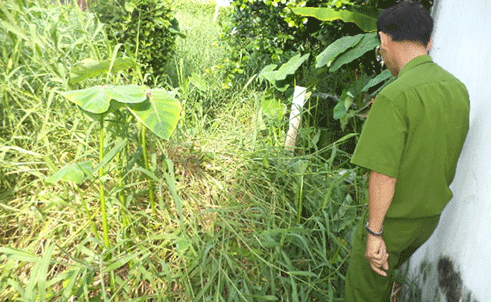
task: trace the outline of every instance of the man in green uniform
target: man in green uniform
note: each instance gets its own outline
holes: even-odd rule
[[[441,212],[452,197],[452,193],[449,187],[454,177],[458,160],[468,131],[470,103],[466,87],[458,79],[435,63],[427,54],[432,44],[431,35],[433,28],[433,21],[429,12],[418,3],[402,2],[384,11],[378,22],[378,32],[381,42],[381,55],[388,68],[397,79],[379,93],[371,109],[351,162],[370,170],[368,212],[362,220],[354,236],[354,245],[346,279],[346,302],[389,301],[392,284],[393,271],[412,255],[432,234],[438,223]]]

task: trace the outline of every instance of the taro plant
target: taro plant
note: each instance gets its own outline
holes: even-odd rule
[[[313,7],[291,7],[292,12],[302,17],[314,18],[324,22],[332,22],[338,20],[355,25],[363,33],[346,35],[329,44],[326,48],[315,57],[315,66],[308,61],[309,53],[301,57],[299,53],[278,68],[274,64],[266,66],[259,74],[259,79],[264,79],[271,83],[274,88],[282,93],[286,91],[293,82],[299,82],[307,86],[313,96],[324,95],[336,101],[329,110],[335,120],[339,120],[342,132],[346,135],[346,127],[350,125],[349,132],[359,132],[358,118],[362,119],[366,116],[375,94],[388,84],[392,78],[388,70],[382,71],[382,67],[375,60],[376,55],[372,52],[380,43],[375,32],[378,17],[382,10],[367,6],[358,7],[352,6],[345,9],[328,7],[317,8]],[[337,89],[330,87],[330,92],[325,94],[326,82],[330,82],[329,76],[349,72],[349,78]],[[306,72],[300,68],[304,62],[308,62],[310,71]],[[314,131],[314,141],[319,141],[319,131]],[[336,140],[331,138],[331,142]]]
[[[99,180],[101,208],[103,222],[104,240],[106,247],[110,247],[106,199],[104,184],[105,168],[108,164],[128,143],[128,138],[119,138],[110,144],[113,148],[106,153],[106,124],[112,112],[111,120],[120,117],[118,123],[128,127],[127,120],[121,112],[123,110],[130,112],[142,126],[142,133],[141,137],[143,148],[145,167],[146,171],[149,171],[148,149],[146,141],[146,128],[150,129],[154,134],[163,139],[169,139],[179,120],[181,109],[179,102],[167,91],[163,89],[150,89],[144,86],[134,85],[124,85],[120,86],[106,85],[92,87],[85,89],[63,92],[63,96],[80,107],[84,112],[100,124],[99,137],[99,163],[94,169],[91,162],[73,164],[68,168],[63,168],[50,177],[49,181],[54,182],[61,180],[71,180],[79,184],[91,177],[93,173],[99,172]],[[152,183],[149,179],[152,212],[156,213],[154,193]]]
[[[340,120],[343,130],[348,123],[349,119],[358,116],[362,117],[366,115],[366,111],[374,95],[382,88],[379,84],[383,83],[388,84],[388,80],[392,78],[390,70],[386,70],[381,73],[368,76],[366,72],[360,72],[354,81],[347,87],[342,92],[338,102],[333,111],[334,119]],[[340,38],[328,46],[316,59],[316,68],[324,68],[329,72],[336,72],[339,68],[360,58],[368,52],[376,48],[380,43],[375,33],[366,33]],[[380,87],[374,93],[368,94],[369,90],[376,86]]]
[[[325,22],[337,20],[341,20],[347,23],[355,23],[364,33],[353,35],[348,35],[338,39],[332,43],[317,56],[315,68],[330,73],[334,73],[344,66],[358,62],[354,80],[345,87],[338,98],[339,101],[333,110],[333,116],[335,120],[340,120],[342,128],[345,129],[349,120],[356,116],[363,117],[366,110],[371,102],[371,96],[367,93],[370,88],[376,86],[390,77],[390,73],[384,72],[379,76],[375,73],[369,76],[366,70],[369,64],[360,62],[361,58],[370,51],[375,49],[380,43],[375,32],[377,28],[377,20],[382,11],[376,8],[364,6],[358,7],[353,6],[348,9],[343,9],[323,7],[322,8],[310,7],[292,8],[293,12],[301,16],[308,17],[313,17]],[[352,130],[356,131],[356,124],[355,122]],[[320,78],[313,81],[318,83]],[[369,59],[367,61],[371,62],[373,60]]]

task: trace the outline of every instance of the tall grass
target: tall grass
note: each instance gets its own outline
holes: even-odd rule
[[[123,168],[124,186],[120,186],[120,166],[115,161],[108,165],[104,180],[108,207],[110,248],[98,236],[102,231],[98,181],[90,180],[79,186],[61,183],[53,185],[46,182],[47,177],[63,166],[76,160],[97,158],[98,150],[97,122],[87,123],[79,110],[61,99],[58,92],[70,89],[69,76],[71,68],[81,60],[89,57],[99,59],[112,57],[114,48],[104,37],[103,27],[91,15],[71,6],[49,6],[35,3],[22,9],[12,0],[7,0],[0,17],[15,20],[11,25],[0,25],[1,54],[0,206],[0,301],[342,301],[343,276],[350,247],[350,235],[363,207],[365,181],[360,172],[349,167],[349,156],[338,148],[348,140],[334,143],[316,151],[293,157],[274,144],[260,125],[260,103],[263,93],[250,87],[224,92],[220,86],[220,74],[213,72],[215,66],[228,55],[219,47],[220,26],[212,21],[214,6],[191,0],[176,2],[176,15],[187,38],[179,41],[176,59],[169,67],[169,76],[163,85],[175,90],[187,110],[173,138],[166,142],[149,136],[149,160],[152,171],[146,171],[153,180],[156,190],[156,215],[152,214],[146,178],[141,177],[144,158],[139,145],[129,145],[130,158]],[[126,199],[118,198],[123,189]],[[127,81],[121,75],[116,81]]]

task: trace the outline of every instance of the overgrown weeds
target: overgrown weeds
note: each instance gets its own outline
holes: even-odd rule
[[[173,138],[165,142],[152,135],[148,139],[150,170],[156,193],[156,216],[151,209],[147,177],[142,177],[143,151],[135,139],[128,147],[129,160],[122,176],[126,180],[122,188],[119,184],[121,164],[111,160],[103,177],[107,200],[110,247],[101,238],[103,226],[97,177],[78,185],[67,183],[49,184],[45,180],[61,167],[78,160],[98,158],[98,122],[87,123],[78,109],[62,99],[58,92],[70,90],[70,72],[77,62],[87,58],[102,59],[114,57],[115,47],[108,42],[101,25],[90,15],[70,6],[33,6],[22,9],[12,0],[7,0],[9,10],[2,8],[3,17],[9,13],[16,22],[0,28],[0,37],[2,44],[1,71],[0,193],[0,301],[342,301],[343,276],[350,247],[350,234],[363,208],[365,180],[361,172],[349,166],[349,156],[340,147],[354,137],[327,145],[314,152],[306,150],[293,156],[282,149],[260,125],[262,91],[254,90],[252,86],[222,92],[220,75],[213,68],[226,54],[217,48],[219,27],[211,22],[212,6],[196,11],[195,3],[182,1],[176,14],[187,39],[178,41],[177,55],[166,88],[174,91],[186,110]],[[116,73],[107,78],[119,84],[134,80],[125,73]],[[80,88],[104,83],[99,79],[86,81]],[[126,199],[119,198],[123,189]]]

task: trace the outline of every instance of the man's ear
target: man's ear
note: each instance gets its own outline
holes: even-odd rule
[[[389,34],[379,31],[381,32],[378,32],[380,39],[382,45],[385,45],[392,40],[392,38]]]
[[[430,37],[430,39],[426,47],[426,51],[428,52],[432,49],[433,45],[433,37]]]

